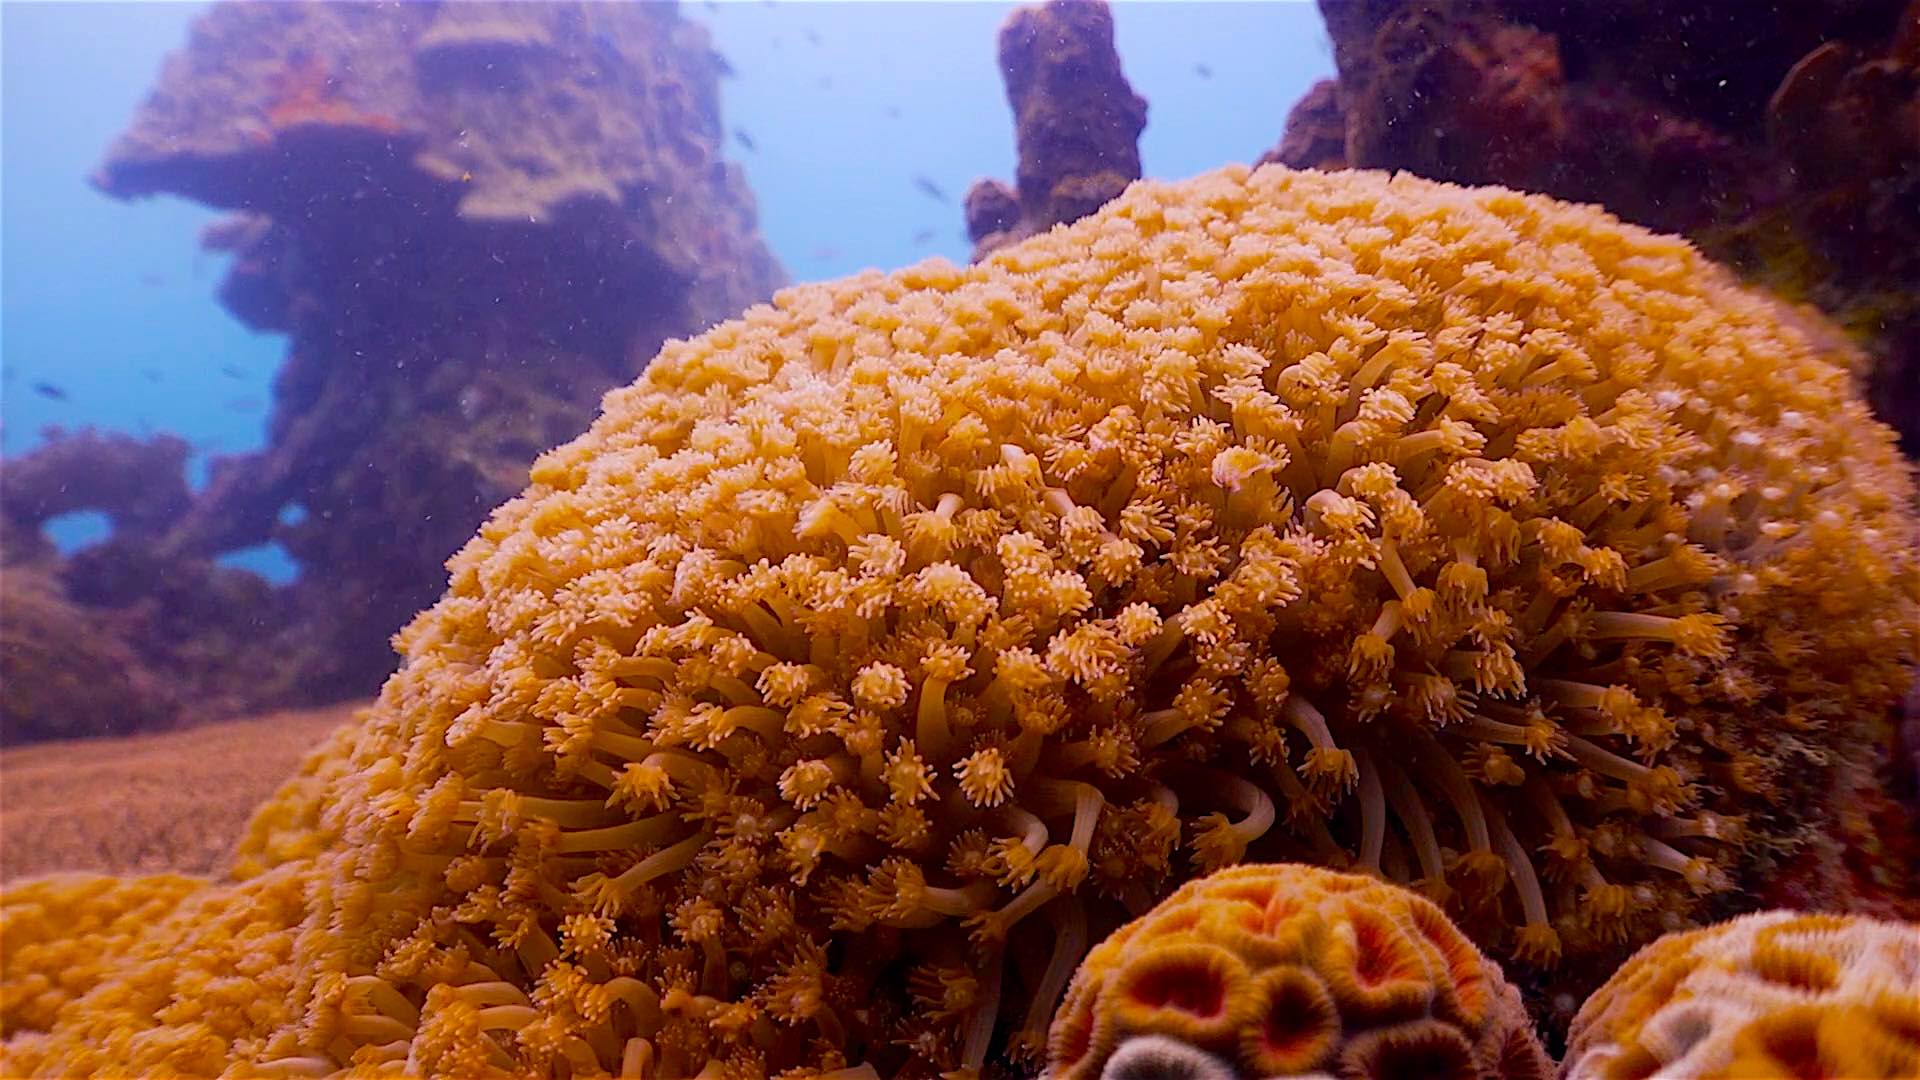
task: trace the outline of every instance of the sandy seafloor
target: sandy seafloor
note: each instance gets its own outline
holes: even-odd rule
[[[211,874],[222,871],[254,808],[274,792],[333,728],[349,721],[362,702],[319,709],[275,712],[172,732],[47,742],[6,750],[0,757],[0,882],[60,871]]]

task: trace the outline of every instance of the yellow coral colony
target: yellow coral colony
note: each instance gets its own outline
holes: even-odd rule
[[[1434,904],[1414,893],[1369,877],[1294,864],[1236,866],[1186,884],[1149,913],[1112,934],[1092,950],[1076,973],[1050,1032],[1047,1080],[1098,1080],[1102,1077],[1273,1077],[1330,1074],[1360,1080],[1418,1075],[1429,1080],[1549,1080],[1554,1068],[1535,1037],[1518,993]]]
[[[1684,1080],[1784,1077],[1843,1077],[1849,1080],[1891,1080],[1920,1076],[1920,926],[1849,916],[1766,911],[1699,931],[1671,934],[1642,950],[1587,1002],[1575,1020],[1563,1076],[1568,1080],[1638,1080],[1656,1075]]]
[[[662,355],[585,436],[536,463],[531,485],[452,560],[449,593],[399,637],[407,660],[360,731],[320,817],[292,791],[281,864],[163,923],[42,1032],[9,1021],[7,1072],[158,1071],[223,1059],[249,1075],[391,1070],[753,1077],[799,1067],[921,1077],[1039,1052],[1050,1012],[1087,943],[1184,879],[1251,857],[1357,868],[1418,884],[1490,952],[1531,965],[1588,964],[1691,918],[1821,827],[1830,779],[1904,687],[1916,637],[1911,478],[1850,388],[1844,356],[1674,240],[1548,199],[1361,173],[1324,175],[1267,168],[1136,187],[1098,214],[963,269],[940,263],[796,289]],[[231,1004],[249,986],[269,1005]]]

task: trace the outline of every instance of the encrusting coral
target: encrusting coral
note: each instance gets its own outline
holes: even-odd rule
[[[1746,916],[1702,930],[1671,934],[1642,950],[1585,1004],[1574,1023],[1563,1075],[1567,1080],[1638,1080],[1655,1075],[1683,1080],[1717,1078],[1826,1077],[1871,1080],[1920,1076],[1920,925],[1854,916],[1773,911]]]
[[[8,1031],[50,1027],[60,1006],[105,980],[145,927],[173,910],[185,896],[207,885],[189,876],[169,874],[123,879],[94,874],[58,874],[10,887],[0,895],[0,967],[6,974],[0,988],[0,1024]]]
[[[1372,878],[1295,864],[1236,866],[1187,883],[1147,914],[1108,936],[1082,963],[1052,1024],[1046,1080],[1094,1080],[1118,1076],[1269,1077],[1331,1072],[1353,1080],[1406,1076],[1413,1063],[1428,1080],[1548,1080],[1554,1069],[1531,1028],[1519,994],[1433,903],[1413,892]],[[1159,1072],[1141,1071],[1146,1060],[1166,1061]]]
[[[1269,168],[1136,186],[1096,214],[962,269],[940,262],[790,290],[695,339],[670,344],[585,436],[536,462],[531,484],[450,561],[450,591],[398,638],[405,657],[323,795],[290,794],[321,854],[268,869],[207,915],[172,916],[104,983],[8,1047],[8,1072],[158,1071],[219,1056],[250,1076],[361,1072],[924,1076],[1039,1055],[1052,1010],[1088,942],[1185,879],[1248,859],[1311,862],[1416,883],[1492,954],[1570,981],[1629,945],[1740,900],[1736,885],[1821,828],[1832,774],[1904,691],[1917,635],[1911,478],[1854,393],[1841,348],[1673,240],[1549,199],[1366,173],[1328,175]],[[236,1014],[195,992],[214,970],[225,995],[250,986],[272,1006]],[[211,923],[260,905],[244,959]],[[204,1010],[194,1020],[125,1006],[134,990]],[[299,880],[305,911],[285,921],[282,890]]]

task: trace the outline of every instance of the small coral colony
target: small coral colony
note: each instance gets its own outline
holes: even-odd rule
[[[1275,166],[1135,185],[1096,213],[959,268],[940,261],[793,289],[661,354],[451,560],[448,592],[400,635],[404,661],[379,698],[256,814],[229,879],[48,877],[0,892],[6,1075],[829,1077],[1895,1077],[1920,1075],[1920,932],[1863,916],[1753,911],[1755,890],[1810,845],[1830,843],[1910,676],[1920,632],[1912,475],[1855,391],[1853,350],[1810,316],[1740,285],[1684,242],[1544,197],[1361,172],[1296,172]]]

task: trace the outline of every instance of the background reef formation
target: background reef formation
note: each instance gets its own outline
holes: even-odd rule
[[[1138,140],[1146,122],[1147,102],[1134,92],[1120,69],[1111,11],[1102,0],[1050,0],[1046,4],[1013,12],[999,32],[999,62],[1015,124],[1018,174],[1014,188],[996,179],[977,180],[965,197],[966,226],[976,260],[1004,246],[1090,214],[1142,176]]]
[[[1854,393],[1847,350],[1671,239],[1544,198],[1370,174],[1266,170],[1137,185],[1095,215],[961,269],[940,262],[793,290],[661,355],[582,438],[539,459],[531,481],[453,560],[449,592],[401,635],[406,660],[373,711],[264,808],[241,852],[246,881],[197,891],[50,1024],[9,1027],[10,1072],[245,1068],[309,1073],[386,1065],[433,1073],[733,1068],[741,1075],[860,1065],[907,1077],[1039,1055],[1050,1014],[1085,946],[1188,878],[1247,859],[1311,861],[1415,884],[1527,988],[1578,994],[1629,948],[1677,925],[1752,903],[1750,889],[1797,849],[1821,843],[1914,663],[1917,585],[1910,471]]]
[[[701,29],[662,4],[218,4],[199,22],[99,171],[95,182],[117,198],[172,193],[238,213],[207,233],[206,245],[235,255],[220,297],[249,326],[290,336],[262,452],[215,460],[208,489],[119,540],[115,550],[167,574],[117,574],[124,592],[87,602],[120,608],[147,602],[144,587],[224,553],[278,540],[300,566],[299,580],[262,602],[278,615],[253,635],[290,678],[225,688],[254,708],[292,701],[329,701],[371,692],[392,666],[388,637],[437,593],[442,563],[492,507],[521,487],[533,456],[582,429],[605,389],[629,381],[666,338],[694,333],[768,295],[782,276],[756,233],[751,198],[737,169],[723,162],[717,104],[718,60]],[[223,696],[191,688],[196,713],[222,712]]]
[[[1297,167],[1386,168],[1462,183],[1493,183],[1603,205],[1628,220],[1687,235],[1712,256],[1790,298],[1815,302],[1863,340],[1872,356],[1868,394],[1880,416],[1901,432],[1908,454],[1920,453],[1920,119],[1920,3],[1915,0],[1705,0],[1590,3],[1571,0],[1320,0],[1340,77],[1316,87],[1295,109],[1282,142],[1264,158]]]
[[[52,431],[37,450],[0,464],[0,686],[0,740],[10,743],[166,729],[193,720],[236,714],[292,695],[300,654],[265,647],[288,640],[291,616],[260,576],[205,560],[166,558],[155,551],[193,500],[183,474],[190,447],[181,439],[164,435],[141,439],[117,433]],[[78,511],[94,511],[106,516],[112,531],[106,539],[64,558],[42,532],[47,521]]]

